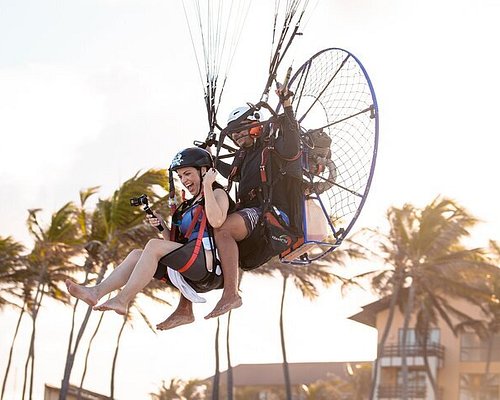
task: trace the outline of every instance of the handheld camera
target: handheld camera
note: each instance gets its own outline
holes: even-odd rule
[[[136,198],[131,198],[130,201],[130,205],[135,207],[143,205],[143,210],[149,215],[153,217],[156,217],[153,211],[150,209],[148,200],[147,195],[143,194],[142,195]],[[161,224],[155,227],[161,232],[164,229],[162,225]]]

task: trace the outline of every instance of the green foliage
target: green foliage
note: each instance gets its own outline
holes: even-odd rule
[[[173,377],[167,385],[165,381],[163,381],[157,393],[150,393],[152,400],[187,400],[187,398],[182,394],[185,383],[181,380]]]
[[[386,267],[372,273],[372,287],[382,296],[398,293],[397,305],[404,311],[407,300],[408,290],[396,291],[395,287],[406,288],[411,286],[415,288],[415,308],[411,311],[417,315],[417,331],[422,334],[431,324],[435,324],[438,318],[444,319],[451,329],[455,329],[453,317],[461,322],[473,319],[451,304],[447,298],[461,298],[480,306],[489,300],[490,293],[485,283],[488,275],[498,276],[499,270],[488,261],[485,249],[468,248],[463,244],[465,239],[471,235],[470,230],[478,220],[452,200],[438,197],[422,210],[406,203],[402,208],[389,208],[387,215],[390,226],[389,233],[364,230],[376,244],[375,248],[364,247],[363,251],[367,260],[378,260]]]
[[[24,246],[16,241],[11,237],[0,237],[0,308],[8,304],[13,305],[12,301],[16,294],[15,289],[18,283],[19,276],[18,272],[22,267],[22,254],[25,250]]]

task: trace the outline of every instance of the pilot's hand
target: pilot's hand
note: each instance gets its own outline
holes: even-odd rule
[[[284,85],[279,84],[276,90],[275,91],[284,107],[291,106],[292,102],[291,101],[291,97],[295,94],[287,88],[289,87]]]

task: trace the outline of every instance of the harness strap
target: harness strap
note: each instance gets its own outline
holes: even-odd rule
[[[267,146],[262,150],[261,157],[260,172],[261,182],[263,183],[267,183],[267,178],[266,167],[269,157],[269,155],[271,151],[275,147]]]
[[[197,258],[201,248],[203,245],[202,241],[204,232],[205,231],[207,219],[205,214],[200,205],[197,210],[197,215],[202,214],[202,218],[201,220],[197,238],[196,241],[195,247],[191,256],[184,266],[177,271],[181,273],[188,270],[192,265]],[[197,217],[192,219],[195,221],[199,218]]]
[[[195,209],[192,220],[185,234],[183,235],[186,239],[190,237],[192,232],[193,231],[195,227],[199,217],[202,210],[202,206],[200,205],[198,205]]]
[[[169,204],[171,215],[171,216],[175,216],[174,215],[178,209],[179,208],[184,204],[185,200],[185,191],[186,190],[182,189],[181,194],[181,199],[182,201],[178,208],[176,201],[175,200],[175,190],[171,191],[171,194],[173,193],[173,197],[172,195],[170,196],[169,200]],[[173,224],[171,224],[170,235],[170,240],[176,242],[178,238],[179,230],[177,226]],[[173,189],[173,179],[171,175],[171,186]]]
[[[235,155],[234,159],[232,164],[230,173],[227,179],[228,179],[227,191],[230,191],[233,181],[238,174],[240,170],[241,166],[246,155],[246,150],[242,149],[239,149]]]

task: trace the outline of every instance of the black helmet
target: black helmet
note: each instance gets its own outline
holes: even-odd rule
[[[173,159],[169,169],[172,171],[175,171],[181,168],[188,167],[192,167],[199,168],[203,167],[212,168],[213,166],[213,160],[211,154],[206,150],[199,147],[190,147],[192,148],[187,148],[179,152]]]

